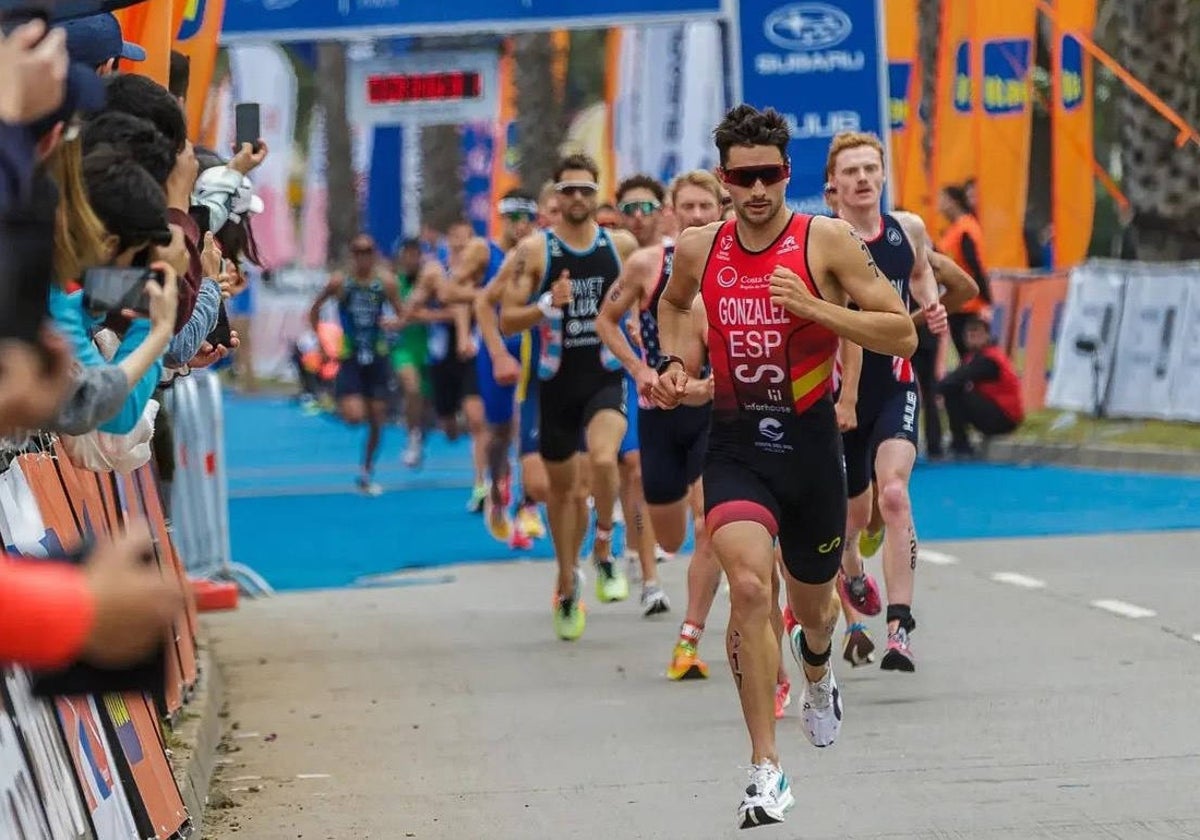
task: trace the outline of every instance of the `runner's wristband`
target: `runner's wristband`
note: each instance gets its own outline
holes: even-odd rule
[[[536,305],[545,317],[552,317],[560,313],[560,309],[553,305],[553,296],[551,292],[545,292],[539,298]]]
[[[660,375],[666,374],[672,364],[678,363],[683,370],[686,367],[682,358],[672,355],[668,355],[662,357],[656,368],[656,372]]]

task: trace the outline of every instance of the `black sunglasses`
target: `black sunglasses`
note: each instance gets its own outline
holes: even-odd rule
[[[764,186],[771,186],[785,180],[790,174],[790,166],[786,164],[776,164],[772,165],[739,167],[730,169],[722,169],[722,176],[725,183],[743,188],[753,187],[756,182],[761,181]]]
[[[537,218],[535,214],[521,211],[503,214],[503,218],[511,222],[533,221]]]
[[[350,249],[352,254],[357,255],[370,255],[374,253],[374,249],[370,247],[354,247]]]
[[[557,183],[555,188],[558,193],[567,196],[572,196],[577,195],[585,197],[589,197],[595,195],[598,190],[598,186],[593,183],[569,182]]]

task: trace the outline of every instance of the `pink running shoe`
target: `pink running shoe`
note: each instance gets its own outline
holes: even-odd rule
[[[847,577],[844,573],[839,573],[837,580],[838,591],[843,601],[849,604],[857,611],[866,616],[874,616],[880,614],[882,607],[882,600],[878,586],[873,576],[866,574],[852,578]]]
[[[907,631],[901,627],[894,633],[889,634],[886,652],[881,662],[881,669],[888,671],[898,671],[910,673],[915,672],[915,660],[909,642]]]
[[[790,705],[791,700],[790,691],[790,681],[785,681],[777,685],[775,696],[775,715],[776,719],[781,719],[784,717],[786,708]]]

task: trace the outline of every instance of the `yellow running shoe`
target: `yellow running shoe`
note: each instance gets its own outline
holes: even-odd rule
[[[582,592],[584,581],[582,573],[577,570],[575,578],[575,590],[570,600],[560,595],[555,598],[553,606],[553,614],[556,635],[563,641],[573,641],[579,639],[583,634],[586,624],[586,608],[582,600]]]
[[[608,603],[627,600],[629,593],[629,583],[624,571],[612,560],[596,563],[597,576],[596,585],[597,598],[603,603]]]
[[[513,538],[514,526],[513,519],[509,516],[508,511],[503,505],[497,505],[493,502],[490,493],[484,498],[483,511],[486,528],[492,537],[501,543],[507,543]]]
[[[539,539],[544,537],[546,532],[544,523],[536,505],[527,505],[521,507],[516,516],[517,527],[522,533],[532,539]]]
[[[880,549],[884,540],[885,528],[881,527],[877,533],[871,533],[864,529],[860,532],[858,542],[859,551],[862,558],[868,558],[874,556]]]
[[[707,679],[709,675],[707,664],[698,657],[696,645],[692,642],[684,639],[679,639],[674,649],[671,662],[667,671],[667,678],[674,681],[694,679]]]

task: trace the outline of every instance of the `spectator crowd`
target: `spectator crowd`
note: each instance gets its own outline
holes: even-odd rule
[[[259,262],[249,219],[263,208],[248,177],[269,153],[264,143],[244,143],[228,155],[192,146],[185,117],[188,64],[184,56],[172,54],[169,89],[145,76],[118,72],[118,62],[145,60],[143,48],[124,41],[117,18],[107,10],[130,2],[67,2],[56,7],[66,18],[12,11],[12,4],[0,0],[0,348],[0,430],[6,462],[19,453],[43,451],[55,440],[77,467],[127,473],[155,459],[166,504],[173,470],[170,419],[161,407],[162,393],[190,371],[219,363],[237,349],[240,339],[230,327],[224,304],[246,288],[245,267]],[[79,661],[103,667],[137,664],[155,650],[184,603],[179,584],[145,561],[152,549],[149,529],[133,522],[119,538],[90,544],[77,564],[0,559],[0,661],[53,669]]]

